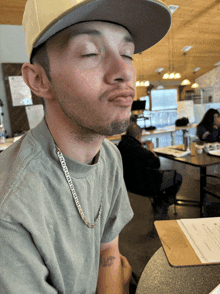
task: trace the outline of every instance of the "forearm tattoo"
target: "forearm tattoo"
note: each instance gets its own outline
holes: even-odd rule
[[[106,258],[104,258],[101,254],[100,259],[100,268],[101,266],[104,267],[108,267],[112,266],[113,263],[115,258],[114,256],[110,256]]]

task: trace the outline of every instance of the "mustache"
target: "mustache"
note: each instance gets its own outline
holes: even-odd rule
[[[126,97],[131,96],[133,99],[135,95],[135,91],[133,87],[129,86],[124,86],[122,87],[118,86],[114,88],[106,90],[100,97],[100,100],[104,100],[103,99],[111,101],[118,97]]]

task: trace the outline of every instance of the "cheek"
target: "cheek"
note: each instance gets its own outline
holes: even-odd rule
[[[95,72],[89,73],[84,73],[76,71],[77,72],[69,71],[65,71],[65,70],[58,74],[53,74],[52,79],[52,81],[57,91],[58,89],[60,93],[65,93],[66,96],[72,97],[70,96],[75,96],[75,98],[88,98],[93,96],[94,95],[99,96],[102,83],[102,78],[100,74],[99,73],[95,74],[93,73]],[[57,94],[59,94],[58,91]]]
[[[98,98],[102,93],[102,80],[100,76],[99,75],[89,74],[88,73],[84,75],[81,73],[77,74],[73,78],[68,80],[68,87],[69,95],[71,95],[71,94],[77,98],[85,100],[91,100],[98,99]]]
[[[102,84],[102,79],[101,74],[94,74],[94,71],[93,73],[89,73],[88,75],[88,73],[84,76],[82,78],[83,81],[87,83],[86,84],[90,89],[91,87],[91,91],[100,89],[100,88]]]

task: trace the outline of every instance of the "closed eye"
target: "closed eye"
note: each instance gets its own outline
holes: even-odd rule
[[[91,57],[99,55],[96,53],[92,53],[88,54],[82,55],[82,57]]]
[[[133,60],[133,57],[131,56],[126,55],[122,55],[122,56],[131,60]]]

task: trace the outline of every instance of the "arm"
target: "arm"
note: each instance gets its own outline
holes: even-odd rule
[[[205,140],[212,142],[216,142],[217,141],[219,136],[219,132],[218,128],[214,127],[212,132],[207,136],[206,136]]]
[[[156,153],[155,153],[153,149],[154,147],[154,143],[152,141],[148,141],[146,142],[145,142],[149,151],[150,151],[155,155],[153,156],[158,157]]]
[[[159,169],[160,167],[160,160],[156,153],[155,154],[154,149],[153,151],[154,145],[152,141],[148,141],[146,142],[147,148],[148,149],[144,148],[140,148],[139,153],[139,155],[141,159],[143,166],[144,166],[151,169]]]
[[[120,255],[118,245],[118,237],[111,242],[101,244],[100,253],[100,263],[98,280],[97,289],[97,294],[111,294],[117,294],[130,293],[126,291],[128,291],[131,274],[131,268],[128,263],[126,258]]]
[[[44,262],[33,242],[31,235],[21,225],[0,220],[0,269],[0,294],[6,293],[9,294],[25,294],[23,293],[32,294],[42,293],[53,294],[57,294],[58,292],[48,281],[49,271],[44,263]]]
[[[217,141],[219,133],[219,130],[217,126],[215,126],[214,125],[213,130],[210,134],[210,132],[206,130],[206,128],[202,126],[198,126],[197,129],[197,134],[200,140],[204,141],[208,141],[213,142]]]

